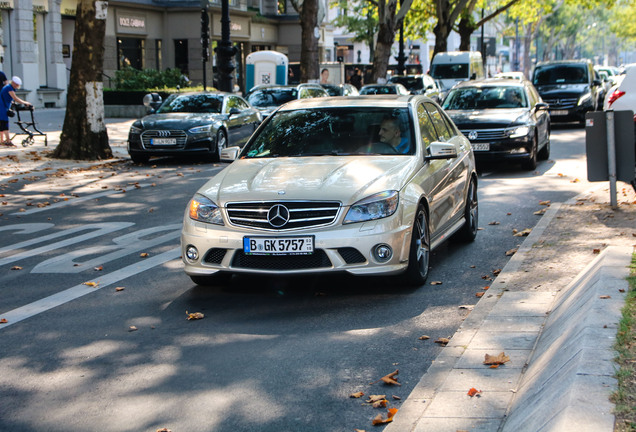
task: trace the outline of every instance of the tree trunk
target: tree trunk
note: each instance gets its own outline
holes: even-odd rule
[[[458,27],[458,32],[460,36],[460,42],[459,51],[470,51],[470,39],[472,34],[477,28],[476,24],[472,18],[473,17],[469,14],[463,16],[459,22]]]
[[[73,53],[70,78],[68,89],[66,113],[60,142],[53,153],[53,157],[65,159],[91,160],[112,158],[112,153],[108,141],[108,137],[104,121],[103,88],[102,74],[103,70],[105,26],[108,1],[85,0],[78,0],[76,12]]]
[[[318,40],[314,33],[316,28],[318,28],[318,15],[319,7],[318,0],[293,0],[292,5],[299,14],[301,29],[301,53],[300,64],[301,82],[308,82],[312,80],[319,81],[319,63]]]
[[[373,57],[373,65],[372,80],[375,82],[386,77],[392,46],[395,39],[395,34],[404,20],[404,17],[412,5],[413,0],[400,0],[401,5],[398,12],[398,0],[380,0],[378,3],[378,34]]]

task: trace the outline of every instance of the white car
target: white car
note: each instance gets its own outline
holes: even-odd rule
[[[419,95],[402,96],[364,96],[319,98],[293,101],[276,110],[258,129],[243,149],[225,149],[224,158],[236,159],[199,189],[185,211],[181,241],[185,271],[196,284],[207,285],[226,281],[234,272],[275,276],[337,272],[346,272],[356,275],[398,275],[407,284],[422,285],[428,276],[430,251],[453,235],[470,242],[476,237],[478,218],[477,181],[474,156],[470,144],[440,107],[429,98]]]
[[[615,87],[613,87],[606,97],[604,107],[606,110],[611,109],[616,111],[621,110],[631,110],[636,114],[636,67],[628,68],[619,84]]]

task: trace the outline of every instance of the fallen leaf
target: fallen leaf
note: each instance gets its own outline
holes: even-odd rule
[[[388,400],[384,399],[377,401],[372,404],[373,408],[383,408],[387,406],[388,402]]]
[[[140,256],[140,257],[145,258],[146,258],[150,255],[149,254],[144,252],[145,253],[141,253]]]
[[[0,320],[0,324],[3,324],[8,323],[7,319],[3,318],[1,319]]]
[[[517,249],[511,249],[505,252],[506,257],[507,256],[511,256],[514,255],[517,251]]]
[[[13,270],[22,270],[23,268],[19,266],[15,265],[17,266],[14,266],[10,269]]]
[[[385,420],[380,413],[374,419],[372,423],[374,425],[380,425],[390,423],[393,419],[393,418],[398,411],[398,409],[396,408],[392,408],[388,409],[387,417]]]
[[[401,400],[401,397],[400,397],[396,395],[392,395],[392,398],[395,400]]]
[[[450,339],[448,338],[439,338],[434,342],[440,344],[442,346],[446,346],[450,341]]]
[[[473,397],[481,393],[481,390],[478,390],[474,388],[472,388],[467,392],[468,396]]]
[[[546,208],[539,210],[535,212],[534,211],[534,215],[541,215],[545,214],[546,210]]]
[[[123,287],[119,286],[121,287],[116,287],[115,290],[117,292],[123,291],[126,288],[124,287]]]
[[[94,270],[97,271],[101,271],[103,270],[103,266],[97,266],[99,267],[95,267]]]
[[[191,313],[190,314],[187,310],[186,312],[187,318],[185,319],[190,320],[195,320],[202,319],[204,318],[204,314],[199,312]]]
[[[360,392],[350,394],[349,397],[352,398],[359,398],[365,395],[364,394],[364,393],[360,391]]]
[[[86,282],[83,284],[91,287],[96,287],[98,286],[98,282]]]
[[[498,275],[501,273],[502,269],[496,269],[492,271],[493,275],[497,276]]]
[[[398,382],[396,376],[398,375],[399,371],[397,368],[395,371],[381,378],[381,379],[385,384],[392,385],[400,385],[401,387],[401,383]]]
[[[479,298],[483,297],[485,293],[483,292],[478,292],[474,295]]]
[[[509,356],[505,355],[505,352],[502,352],[496,356],[488,354],[485,354],[485,358],[483,364],[486,365],[502,365],[509,361],[511,361],[510,360]]]
[[[497,221],[491,221],[493,222],[489,222],[488,225],[498,225],[501,223]]]
[[[593,254],[600,254],[601,251],[600,248],[597,248],[593,249]]]
[[[491,286],[486,286],[482,288],[484,291],[488,290],[490,287]]]
[[[369,399],[366,402],[371,404],[384,399],[386,398],[386,395],[369,395]]]
[[[358,429],[354,429],[354,432],[366,432],[366,430]]]
[[[155,432],[173,432],[169,429],[167,428],[163,428],[161,429],[157,429],[157,431]]]
[[[443,283],[440,281],[433,281],[429,284],[434,285],[440,285]]]
[[[611,296],[609,295],[602,295],[598,297],[601,299],[611,299]]]
[[[520,237],[527,236],[531,233],[532,229],[528,228],[525,229],[521,231],[513,230],[513,235],[517,237]]]
[[[550,206],[551,202],[550,200],[544,200],[546,201],[541,201],[540,200],[539,205]]]
[[[422,336],[421,336],[417,339],[422,340],[426,340],[430,339],[430,336],[424,335]]]
[[[137,331],[139,329],[135,326],[130,326],[129,328],[129,332]]]

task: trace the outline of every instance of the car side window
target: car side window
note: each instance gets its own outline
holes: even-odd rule
[[[431,142],[436,141],[436,132],[432,122],[426,109],[423,104],[419,104],[417,108],[417,113],[419,126],[424,148],[428,151]]]
[[[437,138],[434,140],[448,141],[452,135],[449,130],[442,116],[438,107],[426,101],[424,104],[429,113],[432,122],[437,132]]]

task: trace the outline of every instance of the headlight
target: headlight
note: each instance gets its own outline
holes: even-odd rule
[[[140,133],[144,130],[143,129],[134,125],[131,125],[129,133],[132,134],[142,134]]]
[[[192,134],[196,134],[209,133],[212,129],[213,125],[211,124],[208,125],[195,127],[188,130]]]
[[[386,191],[368,197],[359,201],[352,205],[345,217],[344,224],[366,221],[388,217],[395,213],[398,205],[399,199],[398,191]]]
[[[592,95],[588,92],[581,96],[580,97],[578,101],[578,106],[582,105],[591,100]]]
[[[515,138],[527,136],[530,131],[530,127],[528,126],[521,126],[514,128],[508,129],[508,134],[510,138]]]
[[[191,200],[189,204],[189,217],[194,220],[217,225],[224,225],[221,214],[221,210],[217,205],[207,198],[197,193]]]

